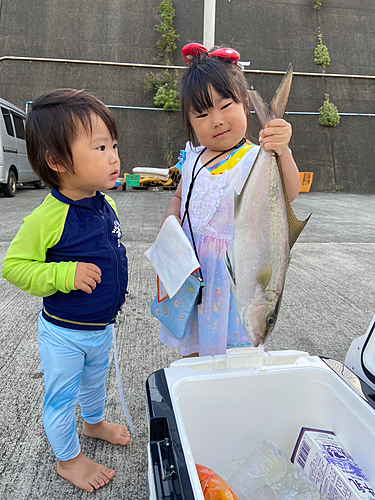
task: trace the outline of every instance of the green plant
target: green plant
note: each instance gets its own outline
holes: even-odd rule
[[[330,59],[329,52],[326,46],[326,45],[323,44],[322,40],[322,36],[320,32],[319,31],[318,38],[318,44],[314,51],[314,63],[320,65],[324,68],[327,67],[330,63]]]
[[[178,34],[176,34],[176,30],[173,26],[173,20],[175,15],[175,11],[171,0],[163,0],[156,10],[160,17],[161,21],[155,28],[156,32],[160,33],[160,38],[157,42],[157,54],[159,59],[162,59],[165,55],[167,60],[167,65],[169,65],[169,55],[176,47],[176,40],[181,36]]]
[[[314,4],[314,9],[320,9],[320,8],[325,1],[326,0],[313,0]]]
[[[320,114],[319,119],[319,124],[323,126],[328,126],[335,127],[339,124],[340,118],[337,108],[334,104],[330,102],[329,98],[329,94],[325,93],[324,96],[325,99],[323,104],[318,110]]]
[[[162,106],[164,110],[174,109],[178,109],[178,95],[177,91],[173,89],[169,89],[165,86],[158,87],[158,89],[154,98],[155,105]]]
[[[173,72],[166,70],[159,74],[149,73],[146,78],[144,89],[146,93],[152,90],[157,91],[153,99],[156,106],[161,107],[165,110],[178,110],[179,108],[178,76],[175,71]]]
[[[167,69],[159,74],[150,73],[147,75],[144,88],[145,92],[155,91],[154,102],[156,106],[161,107],[165,110],[175,110],[179,109],[179,99],[178,84],[179,76],[177,71],[172,71]],[[157,43],[157,56],[160,60],[165,56],[167,66],[170,66],[169,55],[177,47],[175,42],[180,36],[176,32],[173,26],[173,20],[175,16],[175,11],[171,0],[163,0],[156,9],[161,20],[160,24],[154,28],[161,35]]]
[[[168,147],[165,154],[165,157],[164,157],[167,163],[168,168],[170,168],[172,166],[173,150],[171,147]]]

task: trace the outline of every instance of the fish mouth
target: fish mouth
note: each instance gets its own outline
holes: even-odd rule
[[[254,347],[258,347],[260,345],[264,345],[269,335],[273,330],[276,324],[280,293],[271,289],[267,289],[266,291],[258,294],[254,297],[242,311],[239,317],[245,332]],[[267,320],[271,315],[273,320],[272,324],[267,322]],[[273,297],[271,302],[269,296]],[[271,303],[275,303],[272,308]]]
[[[246,335],[250,341],[253,347],[257,347],[260,345],[264,345],[265,341],[265,337],[258,331],[254,331],[253,327],[247,331],[246,324],[244,317],[245,316],[245,312],[243,310],[242,314],[239,315],[240,321],[244,329]],[[248,304],[248,308],[252,303],[252,301]]]
[[[253,332],[252,334],[253,338],[251,339],[253,347],[257,347],[260,345],[264,345],[265,341],[265,338],[260,334],[256,332]]]

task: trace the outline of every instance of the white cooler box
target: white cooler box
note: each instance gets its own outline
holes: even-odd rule
[[[150,499],[181,500],[204,499],[194,463],[216,470],[232,469],[235,464],[248,456],[256,444],[263,439],[270,439],[291,457],[302,427],[306,427],[334,432],[371,483],[375,486],[375,376],[375,349],[374,318],[366,334],[354,341],[348,353],[345,365],[337,361],[314,356],[298,351],[264,352],[262,348],[231,349],[223,356],[181,359],[168,368],[157,371],[148,378],[146,386],[148,418],[150,437],[148,448],[148,479]],[[355,375],[352,370],[361,374],[366,383]]]

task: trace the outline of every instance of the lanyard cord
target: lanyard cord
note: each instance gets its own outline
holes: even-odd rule
[[[192,240],[194,251],[197,259],[199,263],[199,261],[195,243],[188,209],[192,193],[193,186],[198,175],[207,165],[215,160],[224,154],[230,151],[238,148],[246,142],[246,140],[244,137],[240,142],[233,147],[220,153],[200,167],[196,174],[195,171],[197,164],[200,158],[207,148],[204,148],[199,154],[195,162],[192,172],[192,177],[187,196],[185,206],[185,211],[181,222],[181,226],[182,226],[186,215],[187,216],[188,224]],[[200,267],[198,270],[200,277],[203,283],[203,277],[202,272]],[[201,287],[197,303],[200,304],[201,300],[201,293],[202,287]]]

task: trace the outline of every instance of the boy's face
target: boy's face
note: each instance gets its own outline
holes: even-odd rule
[[[76,200],[95,196],[96,191],[105,190],[113,188],[120,172],[120,163],[118,152],[117,142],[113,140],[106,125],[100,117],[94,113],[91,115],[92,133],[86,131],[80,122],[77,137],[71,148],[73,163],[74,173],[63,171],[59,171],[60,185],[59,191],[64,195],[71,199]]]

